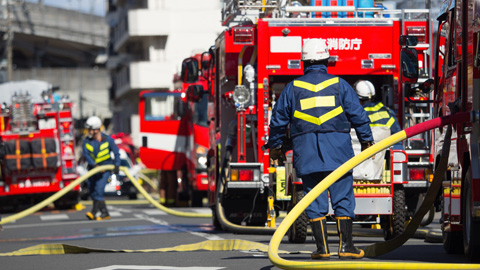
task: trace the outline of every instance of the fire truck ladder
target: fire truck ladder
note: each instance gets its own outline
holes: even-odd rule
[[[414,48],[422,50],[423,58],[422,64],[419,68],[419,84],[432,77],[432,58],[431,47],[429,43],[425,42],[427,40],[431,41],[431,21],[429,10],[425,9],[413,9],[409,10],[403,10],[402,15],[402,35],[418,36],[419,43]],[[403,129],[408,128],[420,123],[430,120],[432,117],[432,105],[428,101],[433,98],[432,93],[423,93],[417,90],[414,96],[408,97],[409,93],[402,91],[404,93],[402,99],[404,113],[403,124]],[[430,157],[433,145],[432,138],[432,132],[428,131],[409,138],[404,142],[405,150],[409,156],[408,167],[431,168],[432,164]],[[425,21],[426,19],[428,23],[426,28],[409,26],[405,23],[409,22],[420,21]],[[422,181],[414,182],[410,181],[406,186],[411,187],[426,187],[427,181]]]

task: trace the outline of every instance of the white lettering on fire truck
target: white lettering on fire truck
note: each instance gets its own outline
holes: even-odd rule
[[[329,38],[325,39],[322,40],[325,40],[327,45],[328,45],[329,50],[360,50],[361,45],[362,43],[362,39],[356,38],[351,39],[349,38]]]

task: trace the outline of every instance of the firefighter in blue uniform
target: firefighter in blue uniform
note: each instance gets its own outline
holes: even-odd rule
[[[371,127],[384,127],[389,128],[392,135],[402,130],[398,121],[395,116],[395,114],[389,107],[385,106],[382,102],[374,100],[375,94],[375,88],[373,84],[369,81],[365,80],[359,80],[354,84],[354,88],[369,118]],[[403,150],[403,146],[400,141],[391,148],[399,150]]]
[[[307,39],[302,49],[302,59],[304,66],[304,75],[286,85],[278,99],[273,110],[270,125],[270,136],[269,140],[270,158],[274,160],[285,159],[281,146],[286,136],[287,125],[290,125],[290,134],[293,145],[293,160],[297,175],[302,178],[305,192],[309,192],[330,173],[354,156],[350,135],[350,127],[354,128],[362,144],[362,151],[373,144],[373,139],[367,115],[360,103],[355,91],[347,82],[340,78],[327,73],[327,67],[329,55],[325,41],[321,39]],[[364,254],[363,250],[355,248],[352,238],[352,218],[354,218],[355,203],[352,172],[349,172],[328,188],[337,223],[337,227],[340,237],[339,258],[362,258]],[[316,242],[317,250],[312,253],[312,259],[328,259],[330,255],[327,242],[326,217],[328,210],[328,193],[324,192],[305,209],[309,219]]]
[[[119,150],[114,141],[110,136],[105,134],[100,131],[102,124],[100,118],[93,116],[88,118],[85,126],[88,130],[88,135],[83,144],[83,155],[88,164],[88,169],[92,169],[97,166],[114,164],[115,166],[113,172],[115,174],[119,174],[120,158]],[[111,171],[103,171],[91,176],[88,180],[88,184],[93,203],[92,210],[86,213],[87,218],[91,220],[101,220],[110,218],[104,199],[104,193],[105,187],[111,175]],[[101,214],[98,218],[96,216],[96,215],[99,210]],[[111,152],[113,153],[114,159],[111,158]]]

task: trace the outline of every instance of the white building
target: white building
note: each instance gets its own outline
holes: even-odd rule
[[[109,0],[108,12],[106,18],[107,22],[110,26],[110,33],[109,58],[106,66],[110,71],[112,86],[110,93],[113,115],[114,131],[131,132],[134,137],[139,128],[130,122],[133,115],[133,123],[138,112],[138,98],[140,91],[149,89],[173,89],[173,76],[180,71],[182,59],[192,56],[193,51],[201,50],[206,51],[214,44],[216,38],[223,28],[221,24],[221,0],[137,0],[133,1],[123,0]]]

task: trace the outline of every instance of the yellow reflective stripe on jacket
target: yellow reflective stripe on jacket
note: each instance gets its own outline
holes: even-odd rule
[[[104,155],[106,156],[99,157],[98,156],[95,160],[96,163],[100,163],[101,162],[109,159],[110,157],[110,155]]]
[[[107,147],[107,149],[103,150],[98,153],[96,158],[95,161],[97,163],[101,162],[110,158],[110,151]]]
[[[301,110],[306,110],[311,108],[320,107],[334,107],[335,105],[335,96],[316,96],[318,97],[314,97],[300,100]]]
[[[386,111],[380,111],[382,112],[378,112],[368,115],[368,116],[371,122],[376,122],[382,119],[390,118],[390,114]]]
[[[93,146],[87,143],[85,145],[88,151],[93,152],[94,150]]]
[[[313,92],[317,92],[322,90],[330,86],[339,82],[339,78],[337,77],[333,77],[335,78],[332,78],[316,85],[302,81],[296,80],[294,80],[293,85]]]
[[[391,117],[386,124],[376,124],[372,123],[371,122],[370,127],[383,127],[392,128],[390,127],[394,124],[395,120],[393,117]]]
[[[104,149],[109,147],[109,142],[108,141],[100,145],[99,149],[100,151]]]
[[[383,103],[379,102],[378,104],[372,107],[366,107],[364,108],[366,112],[367,111],[377,111],[381,109],[383,107],[384,107]]]
[[[394,124],[395,120],[392,116],[386,124],[387,127],[390,128],[392,128],[390,127]]]
[[[340,106],[327,113],[324,114],[319,117],[316,117],[297,111],[294,112],[294,117],[317,125],[320,125],[337,116],[343,113],[343,108]]]

